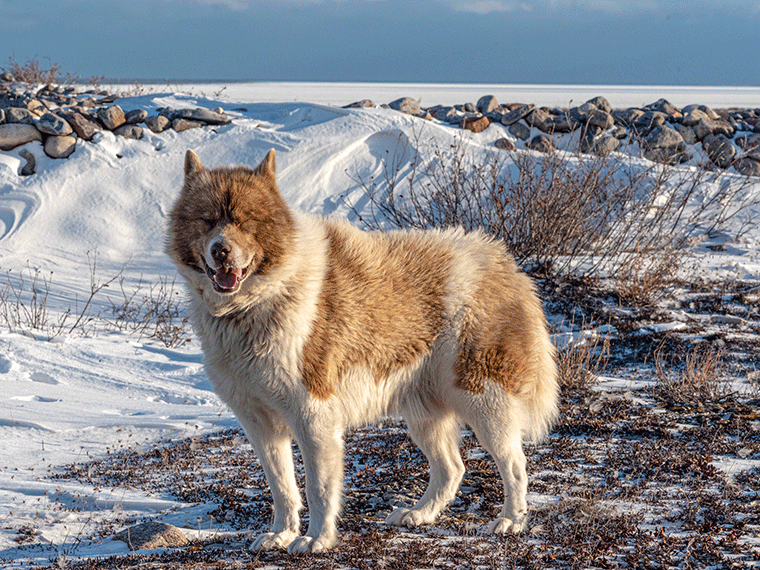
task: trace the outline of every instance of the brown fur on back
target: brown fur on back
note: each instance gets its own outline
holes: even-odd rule
[[[368,368],[379,382],[391,372],[413,364],[420,356],[426,354],[440,331],[444,320],[445,283],[451,260],[428,240],[410,240],[404,232],[381,234],[362,234],[339,224],[328,224],[327,228],[329,261],[312,333],[304,348],[302,368],[304,382],[314,396],[324,400],[332,395],[334,384],[348,367],[358,366]]]

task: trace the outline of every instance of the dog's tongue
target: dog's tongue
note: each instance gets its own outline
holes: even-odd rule
[[[233,289],[237,284],[242,272],[240,269],[229,269],[231,270],[218,269],[215,275],[215,281],[220,288],[227,289]]]

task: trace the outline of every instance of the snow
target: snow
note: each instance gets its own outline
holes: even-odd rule
[[[243,164],[255,166],[270,148],[276,149],[279,187],[293,208],[328,215],[352,217],[343,195],[362,207],[362,189],[356,180],[380,175],[387,155],[394,152],[400,140],[412,140],[422,127],[425,137],[451,142],[463,132],[437,122],[426,122],[386,109],[344,109],[330,106],[370,97],[380,104],[408,94],[428,103],[460,103],[493,92],[498,99],[557,104],[606,93],[615,106],[651,102],[664,95],[676,104],[698,102],[720,107],[757,101],[760,89],[670,88],[525,87],[398,85],[236,84],[214,97],[214,86],[195,86],[183,93],[154,93],[118,100],[123,109],[171,107],[222,107],[234,121],[225,126],[155,134],[147,130],[142,141],[126,140],[105,132],[89,143],[81,143],[69,160],[49,160],[39,143],[24,145],[37,159],[37,174],[19,178],[20,148],[0,154],[0,268],[8,274],[0,280],[8,300],[22,287],[27,292],[36,273],[40,289],[47,288],[46,306],[48,323],[55,323],[71,309],[65,328],[72,327],[95,285],[111,282],[93,298],[86,321],[69,334],[9,332],[2,319],[0,337],[0,559],[14,560],[17,565],[46,562],[61,552],[71,556],[106,555],[126,552],[126,544],[108,539],[101,542],[86,540],[95,523],[114,519],[116,511],[139,518],[167,514],[169,522],[196,527],[197,512],[183,504],[132,491],[112,492],[48,478],[59,466],[104,456],[109,450],[147,446],[160,439],[188,437],[238,425],[232,414],[214,394],[204,373],[199,345],[194,338],[170,348],[158,340],[115,328],[112,310],[133,290],[172,283],[176,271],[163,251],[166,216],[181,186],[184,154],[192,148],[206,165]],[[720,272],[727,278],[760,279],[757,248],[760,232],[755,226],[738,243],[705,259],[703,270]],[[497,125],[469,138],[474,151],[485,156],[496,138],[510,135]],[[26,525],[35,528],[47,548],[18,546],[18,529]],[[61,505],[82,504],[81,514],[61,509]],[[682,325],[676,321],[655,326],[659,330]],[[720,468],[738,469],[734,463]]]

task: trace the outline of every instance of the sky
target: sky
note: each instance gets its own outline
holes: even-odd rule
[[[160,80],[287,81],[636,85],[685,85],[760,86],[760,0],[515,0],[0,0],[0,67],[8,67],[10,57],[20,64],[33,60],[60,65],[62,72],[85,78],[104,76],[114,80]]]

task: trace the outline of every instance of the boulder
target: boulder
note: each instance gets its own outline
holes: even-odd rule
[[[138,140],[142,138],[144,134],[143,128],[139,126],[130,124],[125,124],[113,130],[114,134],[119,135],[125,138],[130,139]]]
[[[25,108],[11,107],[5,109],[5,123],[29,124],[33,124],[35,117],[35,115]]]
[[[50,158],[59,159],[67,158],[76,150],[76,138],[72,136],[50,136],[45,139],[44,148],[45,152]]]
[[[619,149],[620,145],[620,141],[614,136],[609,134],[602,137],[595,142],[592,149],[593,153],[598,156],[606,156],[610,153]]]
[[[535,105],[532,104],[528,105],[521,105],[509,111],[502,116],[501,121],[502,124],[508,127],[529,115],[535,108]]]
[[[114,535],[115,539],[123,541],[127,543],[131,551],[140,550],[146,550],[162,548],[175,548],[186,546],[189,542],[182,531],[176,527],[167,523],[152,521],[130,527]]]
[[[394,110],[402,112],[408,114],[415,115],[419,114],[421,110],[420,105],[418,101],[412,98],[407,97],[403,97],[389,103],[389,107]]]
[[[490,120],[484,116],[480,116],[482,117],[465,118],[461,120],[460,127],[470,131],[474,133],[479,133],[486,129],[490,124]]]
[[[26,149],[21,149],[18,155],[26,160],[26,164],[19,170],[19,175],[24,176],[28,176],[34,174],[36,171],[36,160],[33,154]]]
[[[597,96],[586,102],[593,105],[597,108],[608,113],[612,113],[612,106],[606,98],[602,96]]]
[[[531,129],[526,125],[522,122],[516,122],[509,126],[508,129],[511,134],[517,138],[524,141],[528,140],[531,134]]]
[[[97,113],[98,118],[105,128],[112,131],[125,123],[125,117],[122,109],[117,105],[100,109]]]
[[[553,132],[553,116],[547,111],[545,109],[537,108],[524,119],[529,126],[537,128],[543,132],[549,134]]]
[[[693,127],[697,125],[701,120],[705,120],[709,119],[706,113],[700,110],[695,108],[687,113],[685,113],[682,120],[682,124],[688,127]]]
[[[760,161],[749,158],[743,158],[734,162],[733,165],[734,169],[741,174],[748,176],[760,177]]]
[[[214,111],[203,108],[197,108],[193,109],[183,109],[179,111],[178,117],[184,119],[205,123],[211,125],[223,125],[228,124],[231,122],[227,115],[222,112]],[[419,103],[417,107],[419,113]]]
[[[703,139],[702,144],[704,149],[711,161],[720,168],[728,168],[732,163],[736,154],[736,149],[730,140],[723,134],[709,134]]]
[[[32,125],[15,123],[0,124],[0,150],[7,151],[33,141],[42,141],[42,135],[38,129]]]
[[[612,127],[615,123],[614,119],[610,113],[601,109],[596,109],[588,114],[587,124],[598,127],[602,129],[607,129]]]
[[[693,128],[682,124],[675,124],[673,128],[683,137],[684,143],[688,145],[692,145],[698,142],[696,134]]]
[[[76,134],[82,139],[87,141],[91,140],[95,133],[102,129],[99,123],[87,115],[77,112],[64,115],[64,118]]]
[[[493,95],[486,95],[477,100],[476,107],[477,111],[485,115],[498,108],[499,108],[499,103]]]
[[[162,115],[159,115],[146,118],[144,122],[152,132],[159,133],[171,127],[171,121],[166,117]]]
[[[202,123],[181,118],[176,118],[172,123],[172,127],[176,132],[180,132],[191,129],[203,127],[203,123]]]
[[[636,108],[630,108],[625,110],[616,110],[611,113],[617,124],[626,127],[632,127],[646,112]]]
[[[44,134],[59,136],[63,136],[71,134],[73,132],[72,128],[67,121],[60,117],[51,113],[45,113],[36,124],[37,129]]]
[[[125,113],[125,123],[129,125],[134,125],[143,122],[147,118],[148,114],[147,110],[140,109],[136,109]]]
[[[644,145],[650,149],[665,148],[669,149],[671,148],[680,147],[683,151],[684,143],[684,139],[678,131],[665,125],[662,125],[655,128],[648,134],[644,140]]]
[[[357,101],[353,103],[346,105],[342,108],[372,108],[376,107],[375,103],[369,99],[362,99],[364,100]]]
[[[527,148],[532,150],[537,151],[544,153],[549,153],[557,150],[549,137],[543,134],[539,134],[526,144]]]
[[[511,140],[507,138],[501,138],[494,141],[494,146],[499,149],[508,151],[512,151],[516,150],[515,144]]]

